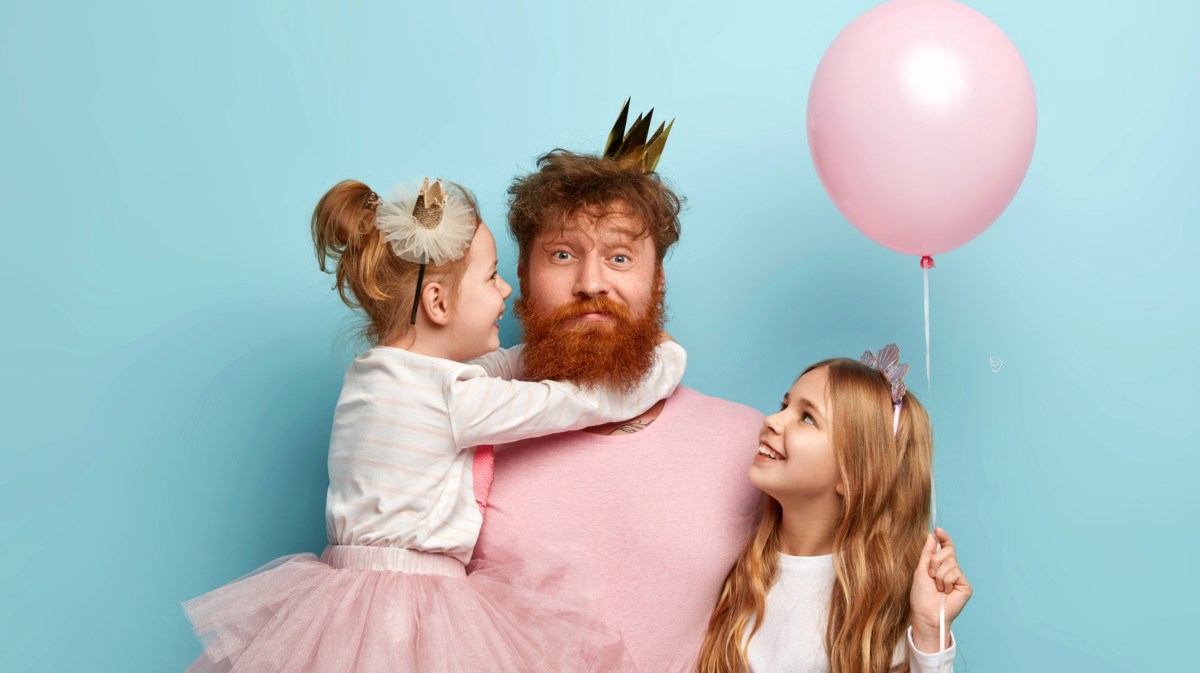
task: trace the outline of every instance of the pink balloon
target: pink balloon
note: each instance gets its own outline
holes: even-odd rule
[[[843,215],[859,230],[882,245],[906,254],[931,256],[957,248],[979,235],[1003,212],[1021,184],[1032,157],[1036,133],[1036,100],[1030,75],[1017,49],[1002,31],[978,11],[948,0],[894,0],[866,12],[843,30],[823,56],[812,82],[808,106],[808,137],[813,160],[823,186]]]

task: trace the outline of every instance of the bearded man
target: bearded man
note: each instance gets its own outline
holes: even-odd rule
[[[593,597],[601,617],[621,632],[638,670],[648,673],[693,671],[706,626],[725,576],[748,539],[758,495],[746,479],[762,417],[757,411],[682,387],[642,415],[622,422],[495,447],[495,473],[475,558],[514,553],[529,563],[528,581],[543,583],[537,563],[544,558],[568,559],[570,572],[559,578],[571,593]],[[555,150],[539,158],[537,172],[517,179],[510,188],[510,229],[519,247],[520,300],[515,305],[525,336],[522,378],[563,380],[628,390],[637,386],[653,362],[654,346],[663,337],[665,280],[662,260],[679,237],[680,198],[640,161],[626,161]]]

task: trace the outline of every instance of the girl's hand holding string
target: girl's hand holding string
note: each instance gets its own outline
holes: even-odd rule
[[[950,624],[959,615],[972,594],[972,589],[958,564],[954,545],[946,531],[938,527],[933,534],[928,535],[914,574],[910,600],[913,643],[920,652],[933,653],[940,649],[938,645],[941,598],[945,598],[946,647],[950,646]],[[941,543],[941,549],[937,550],[937,543]]]

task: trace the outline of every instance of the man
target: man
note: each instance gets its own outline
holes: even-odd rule
[[[495,447],[495,473],[476,559],[502,548],[535,564],[544,559],[566,559],[568,591],[593,598],[602,617],[621,632],[639,671],[650,673],[693,670],[709,617],[727,572],[747,541],[758,496],[745,475],[755,453],[761,414],[749,408],[706,396],[683,386],[642,415],[627,421]],[[510,228],[518,244],[521,297],[515,307],[525,332],[524,379],[567,379],[579,384],[629,389],[637,386],[652,362],[654,347],[663,334],[665,280],[661,262],[679,236],[680,199],[656,177],[643,147],[631,155],[602,158],[556,150],[538,159],[538,171],[515,181],[510,190]]]

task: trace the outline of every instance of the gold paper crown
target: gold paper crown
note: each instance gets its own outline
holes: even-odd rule
[[[439,178],[431,185],[426,177],[419,191],[412,214],[422,226],[428,229],[433,229],[440,224],[447,199],[447,195]]]
[[[627,100],[609,135],[604,152],[603,157],[623,163],[633,163],[641,166],[642,171],[648,174],[654,172],[660,158],[674,121],[660,125],[653,135],[648,136],[653,109],[643,115],[639,115],[626,134],[625,127],[629,111],[630,99]]]

